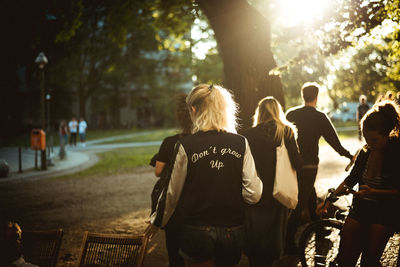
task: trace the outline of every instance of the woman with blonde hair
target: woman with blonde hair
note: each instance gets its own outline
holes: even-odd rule
[[[274,260],[279,259],[283,252],[285,241],[289,210],[274,198],[272,194],[275,177],[276,161],[276,148],[281,145],[283,139],[288,152],[291,163],[294,169],[298,170],[302,167],[302,162],[295,139],[296,131],[295,127],[287,120],[280,104],[274,97],[269,96],[264,98],[259,102],[253,118],[254,122],[253,127],[244,131],[243,135],[247,138],[255,161],[257,172],[263,183],[263,191],[261,199],[259,203],[245,208],[245,253],[248,257],[250,266],[271,266]]]
[[[193,124],[192,134],[181,138],[176,147],[176,154],[167,191],[165,197],[161,196],[158,202],[156,210],[151,217],[152,224],[158,227],[162,227],[167,223],[176,208],[178,211],[183,225],[180,237],[180,253],[183,257],[186,266],[234,266],[239,263],[242,252],[244,231],[244,209],[243,200],[250,204],[258,202],[261,196],[262,184],[256,173],[254,162],[246,139],[242,136],[235,133],[236,119],[236,105],[229,91],[219,86],[201,84],[191,91],[186,100]]]

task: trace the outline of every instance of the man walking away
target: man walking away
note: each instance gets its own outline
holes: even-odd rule
[[[319,150],[319,140],[321,136],[325,139],[330,146],[339,154],[348,158],[351,160],[354,157],[341,144],[333,125],[327,115],[316,108],[318,98],[319,86],[315,83],[305,83],[301,89],[302,97],[304,101],[304,105],[299,106],[289,109],[286,115],[288,121],[294,123],[297,128],[298,134],[297,140],[300,153],[304,163],[303,168],[298,171],[299,201],[297,206],[289,220],[286,247],[286,254],[295,254],[296,248],[294,240],[297,227],[306,222],[317,219],[315,213],[317,198],[314,183],[317,175],[319,160],[318,154]]]

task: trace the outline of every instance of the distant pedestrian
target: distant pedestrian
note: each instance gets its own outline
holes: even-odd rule
[[[370,108],[370,107],[367,102],[367,99],[365,95],[360,95],[359,100],[359,104],[357,108],[356,118],[358,125],[358,137],[361,142],[362,138],[362,134],[360,120],[361,122],[361,120]]]
[[[81,117],[80,120],[78,128],[79,128],[79,135],[81,144],[84,148],[86,145],[85,143],[86,139],[86,134],[87,124],[83,117]]]
[[[70,145],[76,146],[76,142],[78,129],[78,123],[75,117],[73,117],[71,121],[70,121],[68,125],[69,129],[70,137]]]
[[[65,120],[61,120],[59,127],[59,138],[60,144],[59,157],[62,159],[64,159],[66,155],[65,148],[65,146],[68,142],[68,128],[67,124]]]
[[[59,131],[60,141],[60,145],[66,145],[68,142],[68,135],[69,133],[67,124],[65,120],[63,120],[60,122]]]

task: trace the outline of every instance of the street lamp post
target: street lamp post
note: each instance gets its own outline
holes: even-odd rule
[[[47,131],[49,135],[50,133],[51,128],[50,119],[50,105],[51,97],[50,93],[47,93],[45,99],[46,99],[47,107],[47,126],[46,131]]]
[[[51,112],[50,107],[51,95],[49,92],[50,91],[49,89],[47,94],[46,93],[46,97],[47,111],[46,109],[47,115],[47,134],[49,138],[49,142],[46,146],[48,151],[47,150],[48,160],[48,165],[51,166],[52,166],[53,163],[51,161],[51,153],[53,153],[53,138],[50,120],[51,122],[50,115]]]
[[[45,117],[45,99],[44,72],[44,68],[48,61],[44,53],[45,52],[40,52],[35,60],[35,62],[38,66],[40,73],[40,92],[41,90],[40,99],[40,107],[41,123],[41,127],[44,132],[46,124]],[[47,167],[46,150],[42,150],[41,153],[41,169],[46,171]]]

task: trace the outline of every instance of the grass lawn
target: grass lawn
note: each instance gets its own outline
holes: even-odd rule
[[[345,122],[341,121],[333,121],[333,123],[335,127],[336,128],[347,127],[356,126],[358,125],[356,121],[349,121]]]
[[[353,138],[358,136],[358,130],[357,125],[358,125],[356,121],[350,121],[348,122],[333,122],[334,125],[336,129],[340,140],[342,140],[348,138]],[[325,145],[327,144],[325,140],[322,138],[321,137],[319,144],[321,145]]]
[[[158,152],[159,146],[146,146],[148,147],[127,148],[119,149],[98,153],[99,161],[93,166],[80,172],[69,175],[63,176],[57,178],[81,178],[90,176],[103,175],[112,175],[112,174],[128,172],[133,168],[140,166],[145,166],[149,164],[150,160],[154,154]]]
[[[157,130],[153,130],[147,131],[147,133],[143,135],[134,136],[126,138],[118,139],[111,141],[103,142],[100,144],[109,144],[122,143],[139,142],[154,141],[163,140],[165,137],[173,135],[177,133],[177,129],[161,129]]]

